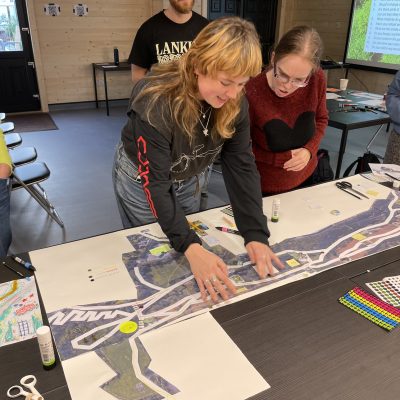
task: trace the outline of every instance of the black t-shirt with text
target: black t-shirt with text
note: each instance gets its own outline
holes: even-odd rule
[[[176,23],[171,20],[162,11],[143,23],[137,32],[128,60],[132,64],[148,69],[154,64],[159,63],[166,63],[177,59],[190,48],[192,41],[203,28],[208,24],[208,20],[195,12],[192,12],[192,16],[186,23],[180,24]]]

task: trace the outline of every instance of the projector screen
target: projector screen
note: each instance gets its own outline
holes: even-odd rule
[[[400,0],[353,0],[351,17],[346,47],[345,62],[360,68],[385,70],[389,72],[400,70]]]

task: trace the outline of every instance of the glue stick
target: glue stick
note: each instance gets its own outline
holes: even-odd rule
[[[280,199],[279,198],[275,198],[273,201],[272,207],[271,220],[273,222],[278,222],[279,220],[280,203]]]
[[[55,366],[56,362],[54,351],[51,334],[49,326],[42,326],[36,330],[37,337],[40,351],[43,368],[47,370],[51,369]]]

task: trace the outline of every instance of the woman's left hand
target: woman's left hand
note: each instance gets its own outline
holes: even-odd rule
[[[292,158],[285,163],[283,167],[285,170],[290,171],[299,171],[303,169],[308,163],[311,158],[311,154],[310,151],[304,148],[298,148],[300,149],[295,149],[291,151],[292,153]]]
[[[274,270],[274,266],[280,268],[284,267],[282,263],[279,259],[266,244],[260,242],[252,241],[245,246],[249,255],[250,259],[255,265],[260,278],[264,279],[268,275],[272,276],[275,275]]]

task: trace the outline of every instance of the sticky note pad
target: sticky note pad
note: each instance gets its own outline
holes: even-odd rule
[[[285,262],[289,265],[289,266],[293,268],[298,266],[301,264],[296,260],[294,259],[290,259]]]
[[[168,244],[164,244],[159,246],[158,246],[150,250],[150,253],[153,255],[158,256],[162,254],[170,251],[171,249],[171,248]]]
[[[366,318],[372,322],[386,330],[391,331],[400,324],[400,310],[384,302],[375,296],[370,294],[359,287],[355,287],[343,296],[338,299],[340,303]]]
[[[366,236],[360,233],[356,233],[358,234],[355,234],[351,237],[356,240],[361,241],[367,238],[366,237]]]

